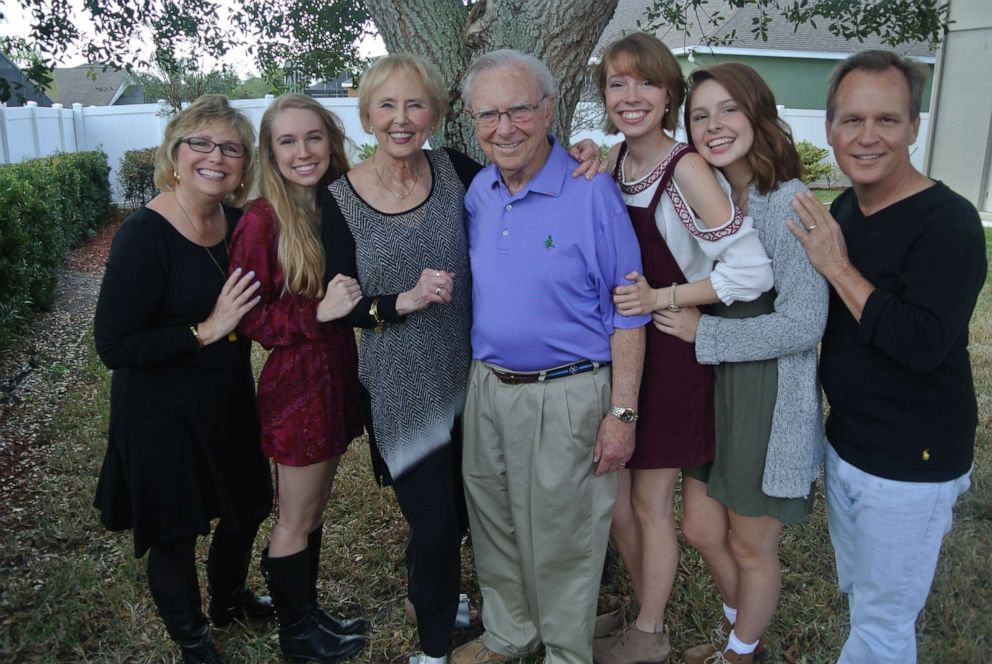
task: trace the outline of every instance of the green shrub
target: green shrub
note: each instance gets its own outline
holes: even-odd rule
[[[156,195],[157,189],[154,183],[155,157],[156,148],[128,150],[122,158],[117,177],[120,191],[125,202],[125,206],[133,210],[143,206]]]
[[[802,181],[808,185],[821,179],[831,172],[832,163],[823,161],[824,158],[830,154],[829,150],[821,148],[806,140],[796,143],[796,147],[801,161],[802,169],[802,173],[801,177]]]
[[[103,152],[95,151],[54,156],[0,167],[0,350],[8,345],[12,337],[32,312],[49,307],[54,302],[59,268],[67,252],[93,233],[109,217],[110,199],[107,158]]]
[[[363,162],[371,157],[376,151],[377,145],[365,143],[360,146],[358,150],[358,155],[359,163]]]

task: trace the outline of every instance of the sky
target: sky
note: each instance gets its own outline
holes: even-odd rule
[[[0,36],[18,36],[27,38],[30,31],[30,14],[22,9],[19,2],[11,0],[1,0],[0,5],[4,17],[0,22]],[[202,59],[203,70],[209,71],[226,65],[242,78],[259,74],[253,59],[249,56],[244,48],[233,49],[219,60],[204,55]],[[363,57],[384,54],[387,50],[378,34],[362,40],[360,47]],[[85,58],[78,52],[68,53],[66,58],[56,65],[63,67],[79,66],[86,63]],[[77,17],[76,22],[82,32],[92,31],[92,23]],[[82,17],[82,0],[70,0],[75,16]],[[235,2],[237,0],[220,0],[221,5]],[[152,39],[146,38],[143,43],[150,44]],[[147,51],[152,52],[150,46]]]

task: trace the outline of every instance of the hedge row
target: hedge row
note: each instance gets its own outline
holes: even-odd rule
[[[90,235],[109,218],[111,199],[107,155],[100,151],[64,154],[0,167],[0,349],[7,347],[15,333],[33,312],[50,307],[55,297],[59,268],[68,251]]]

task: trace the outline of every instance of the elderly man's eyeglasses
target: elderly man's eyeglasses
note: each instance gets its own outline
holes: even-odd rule
[[[511,124],[524,124],[528,123],[534,119],[541,104],[547,97],[546,95],[533,104],[523,104],[514,106],[504,111],[492,110],[488,110],[476,112],[468,112],[468,114],[478,128],[492,128],[499,124],[501,117],[506,115]]]
[[[200,137],[183,138],[180,142],[188,145],[191,150],[201,153],[211,153],[214,149],[219,147],[222,154],[227,157],[236,158],[240,158],[245,156],[245,147],[240,143],[216,143],[208,139]]]

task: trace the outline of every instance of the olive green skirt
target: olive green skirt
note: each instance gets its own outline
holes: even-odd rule
[[[766,496],[761,488],[777,393],[777,359],[759,361],[726,363],[715,366],[714,397],[716,450],[714,460],[709,464],[686,469],[686,475],[707,483],[707,494],[739,515],[752,517],[771,516],[786,525],[800,523],[808,517],[813,505],[813,491],[805,498],[782,498]],[[710,308],[709,314],[726,318],[747,318],[772,312],[775,293],[771,290],[752,302],[736,302],[729,306],[718,304]]]

